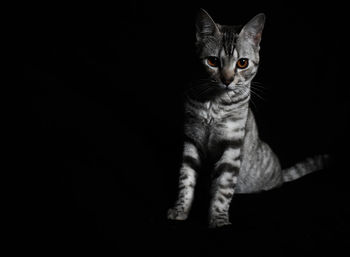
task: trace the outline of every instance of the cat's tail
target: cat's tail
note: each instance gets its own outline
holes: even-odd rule
[[[283,178],[284,182],[287,182],[295,180],[306,175],[315,171],[323,169],[329,166],[330,160],[330,156],[326,154],[322,155],[318,155],[313,157],[307,158],[307,159],[303,161],[298,163],[291,167],[283,170]]]

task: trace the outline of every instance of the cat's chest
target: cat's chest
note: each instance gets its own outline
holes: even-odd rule
[[[238,122],[246,117],[246,110],[241,108],[237,108],[233,105],[231,106],[227,106],[213,102],[207,102],[203,104],[202,108],[199,109],[197,113],[198,117],[201,121],[201,122],[205,123],[210,130],[214,130],[218,129],[229,128],[229,129],[233,127],[235,123],[240,123]]]
[[[199,141],[201,145],[205,146],[207,148],[212,148],[215,144],[219,142],[243,137],[247,113],[247,108],[238,108],[235,106],[222,105],[215,102],[206,102],[192,110],[190,119],[186,127],[187,134]]]
[[[212,102],[205,102],[202,107],[198,112],[199,119],[200,119],[208,126],[213,126],[217,123],[223,121],[221,120],[225,117],[225,113],[227,116],[227,112],[224,112],[221,107],[217,104]]]

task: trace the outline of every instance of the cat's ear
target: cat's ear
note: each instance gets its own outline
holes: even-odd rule
[[[216,24],[210,16],[204,9],[200,9],[197,15],[196,24],[196,37],[197,41],[210,36],[215,36],[219,34],[219,30],[217,25]]]
[[[244,41],[248,41],[252,43],[257,47],[259,46],[261,39],[265,21],[265,14],[261,13],[260,13],[250,20],[242,29],[239,35],[239,37],[243,39]]]

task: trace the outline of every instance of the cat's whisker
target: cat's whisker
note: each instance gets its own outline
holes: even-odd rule
[[[250,103],[252,103],[255,109],[256,108],[257,108],[256,104],[254,103],[253,98],[250,98]]]
[[[257,81],[251,81],[251,84],[257,85],[261,87],[265,87],[266,83],[262,83]]]
[[[251,90],[254,90],[252,91],[257,92],[263,95],[266,94],[267,94],[267,93],[260,89],[256,88],[251,88]]]
[[[253,97],[254,99],[254,95],[255,96],[260,99],[264,101],[266,100],[264,99],[258,95],[254,92],[252,92]]]
[[[243,93],[244,97],[243,97],[244,99],[245,95],[249,95],[251,92],[252,91],[247,88],[243,86],[238,86],[240,87],[237,87],[239,91],[239,94]],[[257,107],[253,99],[251,98],[250,97],[250,102],[252,103],[255,108],[257,108]]]
[[[261,84],[263,83],[256,84],[256,82],[251,82],[251,87],[255,88],[256,89],[260,89],[262,91],[269,91],[269,88],[266,88],[266,87]]]
[[[251,86],[252,87],[257,88],[261,90],[268,90],[266,87],[258,85],[252,83]]]
[[[202,96],[202,95],[208,91],[208,90],[212,88],[213,87],[209,86],[207,87],[195,96],[199,97]]]
[[[244,93],[243,94],[249,93],[249,89],[243,86],[240,86],[236,87],[238,90],[238,94]]]
[[[259,82],[253,81],[252,80],[251,84],[257,86],[265,88],[265,84]]]
[[[250,95],[250,90],[248,89],[244,89],[245,91],[243,92],[247,95]]]
[[[188,90],[187,88],[184,93],[188,93],[190,91],[194,92],[196,95],[197,91],[201,91],[200,92],[204,89],[201,88],[205,87],[205,91],[208,86],[209,88],[211,83],[208,83],[208,79],[206,80],[203,79],[203,81],[199,83],[193,84],[192,83],[190,88],[189,86]]]
[[[259,87],[257,87],[253,85],[250,87],[253,88],[253,89],[258,91],[262,93],[267,93],[267,89]]]
[[[265,99],[251,88],[251,90],[250,90],[253,95],[256,96],[262,100],[265,101]]]
[[[256,88],[252,88],[249,90],[253,93],[252,94],[258,97],[263,100],[265,100],[267,93],[263,91]]]

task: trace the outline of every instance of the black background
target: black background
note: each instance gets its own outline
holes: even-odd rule
[[[25,7],[22,25],[24,32],[20,45],[23,50],[25,93],[30,103],[22,109],[29,119],[22,128],[24,163],[28,171],[24,176],[22,218],[25,230],[30,236],[55,240],[68,239],[115,239],[120,248],[131,250],[138,248],[154,251],[165,245],[172,252],[187,245],[199,253],[213,253],[219,250],[242,251],[248,255],[253,251],[270,256],[275,253],[286,254],[292,250],[306,253],[329,247],[336,249],[349,238],[348,169],[344,164],[348,153],[346,144],[348,127],[349,91],[345,82],[347,75],[343,64],[346,33],[342,6],[321,3],[309,6],[284,3],[276,4],[257,4],[229,1],[222,3],[216,2],[209,4],[136,3],[107,5],[85,4],[77,5],[51,4]],[[262,138],[275,150],[284,167],[313,154],[328,152],[333,154],[333,166],[270,192],[252,195],[238,195],[234,197],[231,210],[232,228],[213,230],[206,229],[207,216],[204,185],[200,185],[189,221],[174,223],[166,222],[166,211],[175,199],[177,186],[177,174],[180,163],[182,142],[182,96],[194,68],[194,18],[199,7],[205,8],[219,24],[243,24],[259,12],[265,12],[267,19],[261,45],[261,65],[256,80],[263,85],[262,99],[253,96],[253,108]],[[144,242],[143,246],[135,246],[135,242]],[[127,248],[128,242],[135,247]]]

